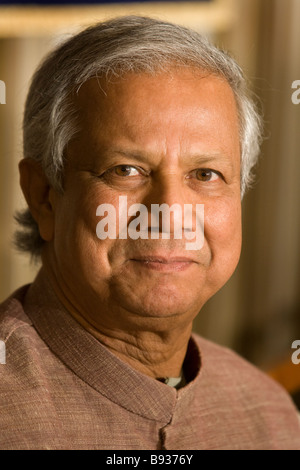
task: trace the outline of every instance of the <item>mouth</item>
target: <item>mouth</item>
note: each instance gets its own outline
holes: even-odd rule
[[[130,260],[131,261],[138,264],[141,267],[146,269],[158,271],[163,272],[177,272],[186,270],[190,268],[197,263],[193,260],[189,258],[185,257],[172,257],[150,256],[140,256],[142,257],[137,257]]]

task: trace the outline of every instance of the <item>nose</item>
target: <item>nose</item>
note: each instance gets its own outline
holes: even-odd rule
[[[170,206],[177,204],[181,205],[187,202],[185,192],[186,194],[186,188],[184,184],[184,179],[179,170],[175,170],[171,172],[164,172],[153,179],[152,190],[149,199],[151,199],[151,204],[166,204]]]
[[[157,232],[158,236],[160,232],[163,238],[167,238],[171,234],[176,238],[182,238],[182,234],[183,230],[188,230],[184,225],[187,220],[184,220],[185,208],[192,203],[187,186],[185,185],[183,176],[177,171],[166,171],[157,175],[153,179],[151,187],[144,202],[148,209],[148,227],[151,228],[152,233]],[[189,230],[192,230],[191,221],[190,223]]]

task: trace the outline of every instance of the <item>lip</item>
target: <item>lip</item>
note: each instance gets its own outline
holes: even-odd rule
[[[169,257],[153,255],[149,255],[147,256],[139,256],[131,259],[130,261],[137,263],[143,268],[163,272],[174,272],[183,271],[189,268],[196,263],[193,259],[187,257],[181,256],[171,256]]]

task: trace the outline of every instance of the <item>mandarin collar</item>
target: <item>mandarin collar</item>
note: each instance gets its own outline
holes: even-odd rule
[[[45,272],[42,268],[27,292],[24,303],[24,309],[41,337],[56,356],[76,375],[95,390],[108,399],[129,411],[148,419],[160,422],[164,426],[171,421],[177,402],[187,394],[191,394],[200,374],[200,352],[196,342],[191,336],[184,365],[184,369],[190,381],[186,386],[178,390],[162,383],[134,369],[112,353],[96,338],[82,327],[71,315],[60,302],[53,290]]]

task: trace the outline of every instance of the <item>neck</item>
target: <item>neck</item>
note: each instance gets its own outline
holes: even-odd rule
[[[191,325],[183,331],[181,327],[179,331],[174,330],[166,333],[145,331],[140,330],[136,331],[125,332],[117,329],[109,331],[95,327],[91,325],[87,325],[85,320],[76,316],[77,321],[82,324],[85,328],[114,354],[126,363],[138,371],[154,378],[163,377],[179,377],[181,374],[182,366],[186,353],[188,343],[191,333]]]
[[[64,296],[58,295],[64,306],[77,322],[81,324],[84,328],[110,350],[115,355],[123,361],[140,372],[154,378],[163,377],[179,377],[181,374],[182,367],[191,333],[192,328],[192,324],[188,325],[184,328],[182,326],[164,331],[151,331],[143,329],[139,326],[138,330],[133,330],[131,325],[127,332],[123,324],[121,328],[117,326],[108,328],[101,323],[101,318],[98,322],[92,321],[72,304]]]

